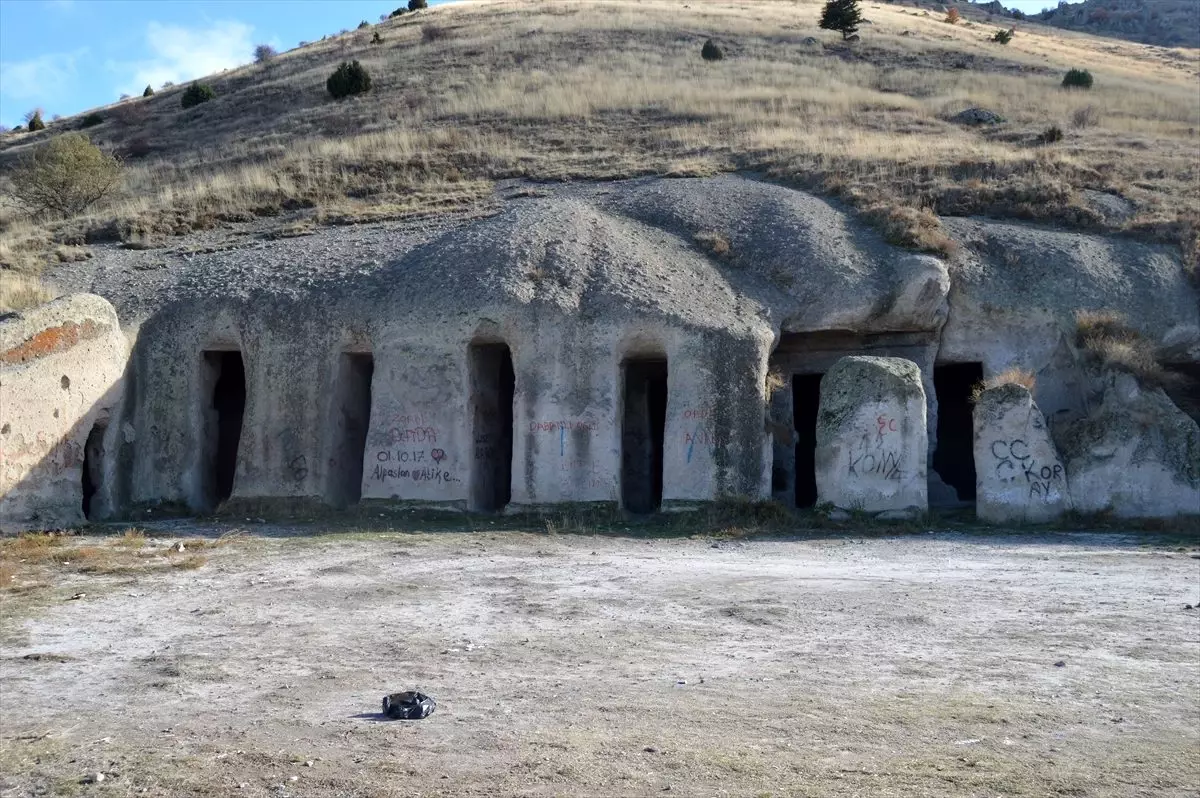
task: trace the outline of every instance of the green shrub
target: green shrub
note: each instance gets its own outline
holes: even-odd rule
[[[427,0],[408,0],[408,11],[414,11],[428,8],[427,7]]]
[[[704,44],[701,51],[702,58],[707,61],[717,61],[724,59],[724,51],[715,43],[709,38]]]
[[[829,0],[824,7],[818,26],[823,29],[834,30],[841,32],[844,40],[857,33],[858,25],[863,21],[857,0]]]
[[[1090,89],[1093,84],[1093,77],[1088,70],[1072,69],[1066,73],[1062,82],[1062,86],[1066,88],[1073,88]]]
[[[369,74],[356,59],[352,62],[343,62],[327,80],[326,87],[331,96],[337,99],[369,91],[371,87],[371,80]]]
[[[254,52],[254,59],[256,63],[262,64],[268,62],[277,55],[277,51],[271,45],[265,44],[260,44],[255,47]]]
[[[997,30],[990,41],[992,41],[1006,46],[1012,39],[1015,34],[1015,29],[1011,28],[1007,30]]]
[[[150,85],[147,85],[143,92],[143,97],[149,97],[154,95],[155,93],[153,89]]]
[[[92,127],[100,124],[105,120],[99,113],[93,112],[84,116],[81,121],[80,126],[82,128]]]
[[[397,7],[389,16],[389,18],[393,18],[401,16],[409,11],[406,7]]]
[[[384,40],[383,39],[378,31],[374,31],[371,42],[372,44],[377,45],[382,44]]]
[[[41,131],[45,129],[45,124],[42,115],[41,109],[36,109],[26,114],[27,129],[31,132]]]
[[[1064,138],[1064,134],[1061,128],[1057,125],[1052,125],[1043,132],[1039,137],[1039,141],[1044,144],[1056,143]]]
[[[366,20],[362,20],[358,26],[358,29],[362,30],[361,29],[370,27],[370,23]]]
[[[24,158],[11,173],[11,193],[34,214],[50,212],[70,216],[81,212],[110,194],[117,186],[121,177],[121,166],[117,159],[101,151],[83,133],[73,132],[56,136]]]
[[[216,94],[212,87],[206,84],[198,83],[192,83],[183,93],[181,97],[181,106],[185,109],[190,108],[215,98]]]

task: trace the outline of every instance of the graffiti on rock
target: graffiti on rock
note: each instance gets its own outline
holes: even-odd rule
[[[863,435],[858,445],[850,452],[847,468],[847,476],[880,478],[891,481],[903,480],[902,453],[887,441],[886,436],[895,430],[895,420],[881,416],[877,419],[874,434],[868,433]]]
[[[1063,466],[1057,462],[1039,463],[1033,456],[1027,443],[1023,439],[1015,438],[1010,440],[1001,439],[993,441],[990,446],[990,451],[996,462],[994,467],[997,478],[1006,483],[1019,480],[1023,477],[1028,488],[1029,498],[1051,499],[1051,487],[1063,478],[1064,473]]]
[[[300,455],[291,460],[288,466],[292,479],[297,482],[302,482],[308,475],[307,461],[306,456]]]
[[[530,422],[530,433],[558,431],[559,438],[560,457],[566,457],[567,441],[567,432],[580,432],[584,434],[589,434],[596,431],[599,426],[597,421],[590,419],[564,419],[556,421],[536,421]]]
[[[388,445],[409,444],[437,443],[438,437],[438,429],[431,426],[419,426],[417,427],[393,427],[387,430],[386,437]]]
[[[688,408],[683,410],[681,415],[684,422],[683,444],[686,448],[686,461],[689,465],[697,451],[697,446],[709,451],[717,444],[717,436],[713,433],[710,423],[714,417],[713,411],[708,408]]]

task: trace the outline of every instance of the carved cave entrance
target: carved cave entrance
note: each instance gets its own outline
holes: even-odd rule
[[[332,465],[327,492],[327,499],[334,507],[345,507],[356,503],[361,499],[365,450],[371,411],[371,387],[374,368],[372,353],[345,352],[339,357],[334,407]]]
[[[205,351],[204,356],[206,383],[211,386],[211,400],[206,414],[205,445],[205,461],[211,465],[205,498],[212,507],[231,497],[235,478],[238,447],[241,434],[246,398],[245,373],[241,351]]]
[[[621,481],[623,507],[634,513],[652,513],[661,506],[663,491],[663,476],[668,366],[665,359],[633,359],[624,363],[624,403],[622,433],[622,464]]]
[[[817,489],[815,471],[816,432],[822,374],[798,374],[793,376],[792,384],[793,416],[795,435],[795,507],[800,508],[814,507],[817,501]]]
[[[974,439],[972,394],[974,387],[984,379],[981,363],[959,363],[934,367],[934,387],[937,399],[938,413],[936,435],[936,449],[933,456],[932,465],[944,482],[955,489],[960,501],[973,502],[976,497],[976,473],[974,459]]]
[[[96,423],[91,430],[85,442],[82,469],[82,509],[85,519],[93,520],[93,500],[95,495],[101,487],[103,462],[103,440],[107,425],[104,421]]]
[[[511,500],[513,433],[513,408],[515,393],[515,376],[511,352],[506,343],[472,344],[469,354],[473,412],[471,501],[472,509],[483,511],[498,511],[503,509]]]

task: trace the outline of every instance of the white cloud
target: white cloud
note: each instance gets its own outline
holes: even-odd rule
[[[147,25],[146,40],[150,57],[144,61],[110,63],[109,68],[123,75],[116,93],[140,93],[147,84],[157,88],[167,81],[178,83],[191,80],[247,63],[252,59],[252,27],[236,21],[215,22],[210,27],[194,29],[152,22]]]
[[[74,87],[78,76],[77,61],[87,52],[86,48],[70,53],[52,53],[21,61],[0,62],[0,98],[6,101],[5,105],[27,103],[43,105],[52,105],[70,94]],[[3,108],[5,118],[13,115],[10,108]]]

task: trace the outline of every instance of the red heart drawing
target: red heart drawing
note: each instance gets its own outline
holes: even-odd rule
[[[437,448],[431,449],[431,457],[435,462],[439,463],[446,458],[446,454],[443,449]]]

